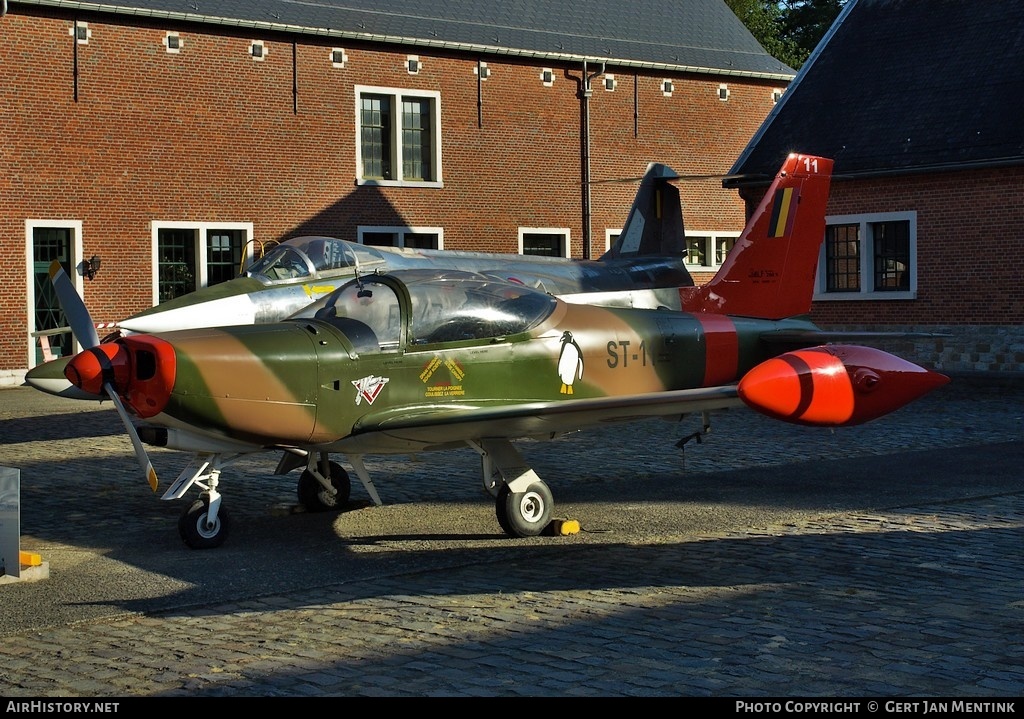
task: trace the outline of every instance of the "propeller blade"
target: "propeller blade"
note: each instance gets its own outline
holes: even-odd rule
[[[99,339],[94,325],[82,299],[58,260],[53,260],[49,268],[49,274],[62,309],[67,317],[73,333],[78,342],[84,347],[88,349],[99,345]]]
[[[158,486],[158,477],[150,461],[135,427],[114,387],[109,382],[103,386],[114,404],[132,442],[137,459],[151,489],[155,492]]]
[[[70,279],[58,261],[54,259],[49,268],[49,275],[61,306],[68,320],[75,338],[87,351],[94,350],[95,361],[105,362],[106,369],[96,377],[105,376],[110,367],[110,358],[94,348],[100,347],[100,342],[93,322],[87,308]],[[101,385],[115,407],[131,440],[138,462],[151,489],[154,493],[158,486],[158,477],[135,427],[113,383],[108,380]],[[76,360],[72,359],[68,366],[74,366]],[[87,356],[85,351],[75,358]]]

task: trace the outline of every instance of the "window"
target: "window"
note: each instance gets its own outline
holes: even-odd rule
[[[477,67],[474,67],[474,73],[478,74],[481,80],[485,80],[489,78],[491,74],[491,70],[490,69],[485,62],[479,62]]]
[[[362,244],[374,246],[426,249],[443,249],[443,229],[439,228],[380,227],[359,227],[357,231],[358,241]]]
[[[560,257],[569,257],[569,246],[570,232],[568,228],[520,228],[519,233],[519,242],[520,254],[526,255]]]
[[[441,186],[440,127],[440,93],[425,91],[403,91],[380,88],[356,87],[357,119],[360,131],[357,153],[359,184]]]
[[[730,93],[728,86],[725,84],[720,84],[718,90],[718,98],[722,101],[726,101],[729,99]]]
[[[540,78],[544,86],[549,87],[553,86],[554,75],[552,70],[548,68],[544,68],[541,73]]]
[[[819,266],[818,289],[815,299],[888,299],[903,297],[912,298],[916,289],[916,212],[833,217],[827,218],[825,235]]]
[[[250,56],[255,60],[260,61],[264,60],[267,54],[267,50],[262,41],[253,41],[250,45]]]
[[[49,276],[49,266],[54,259],[59,261],[80,294],[83,284],[82,268],[76,258],[82,257],[82,222],[72,220],[26,220],[25,227],[27,249],[27,278],[30,302],[27,331],[28,337],[28,366],[32,367],[58,357],[68,356],[75,351],[76,345],[58,297]]]
[[[88,44],[93,32],[88,28],[88,24],[85,22],[76,22],[70,30],[69,34],[76,39],[77,44]]]
[[[716,268],[722,264],[735,243],[738,233],[704,233],[694,234],[686,233],[686,264],[699,267]]]
[[[252,251],[249,242],[254,232],[250,223],[183,223],[179,222],[157,223],[153,225],[153,238],[155,253],[154,300],[157,304],[207,286],[218,284],[238,276],[243,260]]]
[[[422,64],[418,57],[419,56],[409,56],[407,59],[407,72],[412,75],[418,74],[421,70]]]
[[[781,99],[783,95],[783,90],[779,89],[773,89],[771,95],[772,103],[774,104],[778,103]]]
[[[164,44],[168,53],[178,53],[182,47],[183,43],[179,35],[175,33],[168,32],[165,37]]]
[[[609,74],[604,76],[604,86],[605,90],[610,92],[615,90],[617,86],[617,81],[614,76]]]
[[[674,90],[674,86],[672,80],[666,79],[662,81],[661,89],[664,96],[671,96]]]
[[[337,68],[344,68],[346,63],[348,60],[348,56],[343,48],[335,48],[331,50],[330,60],[331,58],[332,67]]]

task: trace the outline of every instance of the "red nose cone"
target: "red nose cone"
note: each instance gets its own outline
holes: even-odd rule
[[[801,424],[819,426],[839,426],[859,424],[887,414],[949,381],[948,377],[928,370],[873,347],[830,345],[787,353],[758,365],[744,376],[738,386],[738,394],[752,408],[776,419]]]
[[[151,417],[161,412],[168,402],[176,374],[175,354],[171,345],[164,340],[149,335],[133,335],[83,351],[70,360],[63,371],[70,382],[81,390],[95,394],[104,394],[104,385],[109,383],[132,411],[140,418]]]
[[[82,352],[70,359],[64,370],[65,375],[70,382],[83,391],[98,395],[103,393],[103,385],[108,382],[113,384],[115,388],[122,387],[127,381],[128,354],[122,346],[116,343],[105,343]]]

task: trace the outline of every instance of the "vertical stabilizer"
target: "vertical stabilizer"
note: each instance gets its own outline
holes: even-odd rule
[[[619,258],[660,256],[681,257],[685,255],[685,249],[681,203],[678,188],[671,182],[679,177],[673,170],[664,164],[650,163],[642,179],[634,201],[618,239],[609,251],[602,256],[601,260]]]
[[[682,298],[684,311],[777,319],[805,314],[810,310],[820,249],[825,230],[825,215],[833,163],[831,159],[808,155],[790,154],[717,274],[708,283],[685,292]]]

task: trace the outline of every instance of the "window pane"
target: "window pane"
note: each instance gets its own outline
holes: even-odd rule
[[[523,255],[530,255],[560,257],[564,257],[562,250],[564,242],[564,236],[560,234],[532,233],[524,233],[523,238]]]
[[[859,226],[855,224],[849,225],[831,225],[826,228],[825,244],[826,250],[826,292],[858,292],[860,288],[860,255]]]
[[[69,326],[49,276],[49,265],[54,260],[60,260],[65,271],[69,273],[75,271],[69,266],[72,237],[72,230],[68,228],[33,227],[32,244],[34,275],[34,293],[35,331],[52,330]],[[37,341],[36,362],[39,363],[47,359],[43,354],[41,343],[45,341],[48,344],[53,357],[69,356],[72,350],[72,336],[69,331],[48,336]]]
[[[211,230],[208,234],[207,263],[207,287],[232,279],[238,275],[245,243],[245,235],[243,230]]]
[[[403,180],[432,180],[430,142],[431,137],[430,116],[430,100],[403,97],[402,104],[402,134]]]
[[[707,257],[706,250],[709,239],[708,237],[686,237],[686,263],[697,265],[707,265]]]
[[[411,233],[404,233],[404,246],[408,248],[425,249],[438,249],[438,235],[431,233]]]
[[[196,267],[195,248],[197,240],[197,229],[161,229],[158,233],[158,303],[189,293],[196,289]]]
[[[734,246],[736,238],[730,237],[720,237],[716,239],[715,260],[716,264],[722,264],[725,260],[731,250]]]
[[[360,128],[361,136],[362,174],[363,178],[376,179],[394,179],[391,163],[391,141],[392,125],[389,97],[380,95],[362,95],[361,99]]]
[[[374,246],[398,247],[398,234],[395,232],[365,232],[362,236],[362,244]]]
[[[878,291],[888,291],[909,290],[910,286],[910,225],[909,221],[892,221],[871,224],[874,254],[874,289]]]

